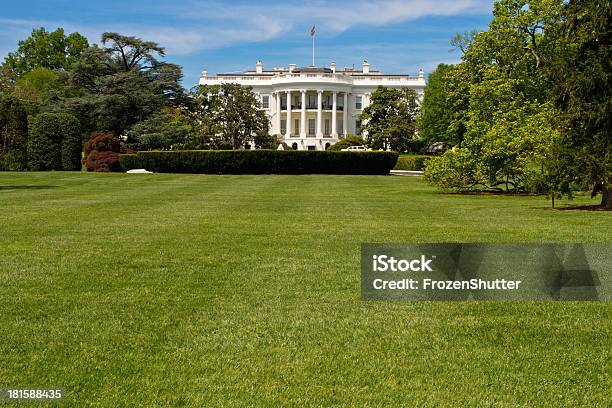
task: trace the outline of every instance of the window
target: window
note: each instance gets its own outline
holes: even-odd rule
[[[316,150],[316,146],[309,146],[308,145],[307,150],[312,151]]]
[[[263,95],[262,98],[262,104],[264,109],[269,109],[269,95]]]
[[[284,135],[286,133],[287,123],[285,119],[282,119],[281,122],[281,126],[280,133]]]
[[[338,96],[337,101],[337,110],[342,111],[343,111],[344,105],[344,97],[342,97]]]
[[[293,143],[292,145],[292,149],[294,150],[298,150],[298,145],[297,143]]]
[[[362,109],[362,96],[356,96],[355,103],[355,109],[359,110]]]
[[[287,106],[287,100],[286,95],[282,95],[284,96],[281,96],[281,110],[286,110]]]
[[[339,135],[342,134],[343,134],[343,121],[344,120],[340,119],[338,120],[337,121],[337,127],[336,131]]]
[[[300,130],[300,121],[299,119],[295,119],[294,122],[294,132],[295,134],[299,134]]]
[[[317,96],[315,95],[308,95],[308,108],[311,109],[317,108],[317,99],[316,101]]]
[[[361,135],[362,130],[361,127],[361,122],[360,120],[356,120],[355,125],[355,131],[356,135]]]
[[[315,133],[315,119],[309,119],[309,125],[308,134],[310,135],[314,135]]]
[[[300,108],[301,106],[301,105],[300,101],[301,97],[300,95],[296,95],[295,97],[294,95],[294,102],[293,107]]]
[[[325,119],[324,126],[325,131],[325,135],[329,135],[330,133],[330,121],[329,119]]]

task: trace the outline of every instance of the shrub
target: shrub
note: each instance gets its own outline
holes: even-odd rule
[[[427,163],[433,156],[419,155],[403,155],[399,157],[397,163],[394,168],[396,170],[404,170],[419,171],[423,171]]]
[[[143,168],[151,171],[163,173],[196,173],[219,174],[387,174],[396,163],[398,155],[393,152],[350,152],[253,150],[232,150],[228,151],[157,151],[139,152],[135,155],[120,155],[121,166],[124,171],[135,168]]]
[[[80,132],[80,125],[78,120],[74,115],[66,113],[43,113],[36,116],[31,120],[30,127],[30,136],[28,144],[28,163],[31,170],[80,170],[80,161],[82,146]]]
[[[83,148],[80,123],[76,116],[66,113],[57,114],[62,132],[63,138],[61,146],[62,169],[66,171],[81,171],[81,159]]]
[[[0,101],[0,170],[4,170],[15,171],[27,169],[27,153],[28,123],[27,114],[24,106],[17,98],[9,96]]]
[[[30,127],[29,131],[30,135],[28,143],[28,164],[30,169],[35,171],[54,170],[61,170],[61,135],[54,113],[43,113],[33,117],[30,122]]]
[[[117,172],[121,170],[119,159],[120,154],[116,152],[108,151],[103,151],[101,152],[93,150],[84,160],[84,164],[87,170],[87,171],[102,172]]]
[[[85,156],[82,161],[87,171],[104,172],[111,172],[120,171],[121,167],[119,163],[119,153],[121,149],[120,139],[108,133],[98,133],[94,132],[90,138],[85,144]]]
[[[100,152],[105,151],[110,151],[114,152],[119,153],[121,148],[120,139],[109,133],[93,132],[91,136],[86,142],[84,148],[85,156],[88,156],[92,151],[96,151]]]
[[[347,137],[343,139],[331,146],[326,150],[331,151],[339,151],[342,149],[352,146],[366,146],[366,141],[360,137],[352,135],[348,135]]]

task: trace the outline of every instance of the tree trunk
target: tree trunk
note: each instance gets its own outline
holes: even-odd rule
[[[612,209],[612,188],[606,184],[605,183],[602,189],[602,200],[600,206],[601,208],[608,209]]]

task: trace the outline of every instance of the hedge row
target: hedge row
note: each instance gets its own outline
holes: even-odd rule
[[[120,155],[120,165],[124,171],[136,168],[143,168],[153,172],[166,173],[244,174],[388,174],[397,162],[398,154],[393,152],[350,152],[304,151],[250,150],[229,150],[225,151],[153,151],[139,152],[134,155]]]
[[[395,166],[393,170],[404,170],[419,171],[423,171],[428,160],[429,160],[434,156],[418,155],[404,155],[399,157]]]

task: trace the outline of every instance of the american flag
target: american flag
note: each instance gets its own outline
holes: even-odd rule
[[[315,36],[316,32],[316,30],[315,25],[313,25],[310,31],[310,36],[312,36],[310,37]]]

